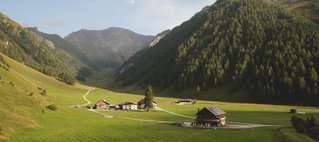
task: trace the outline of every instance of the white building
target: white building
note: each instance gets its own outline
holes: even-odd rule
[[[193,100],[189,99],[182,99],[177,102],[179,105],[189,104],[193,104]]]
[[[137,104],[135,104],[131,102],[126,102],[119,104],[119,105],[122,111],[123,110],[137,110]]]

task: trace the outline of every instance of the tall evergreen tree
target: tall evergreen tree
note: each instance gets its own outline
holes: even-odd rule
[[[152,86],[150,85],[148,85],[145,91],[145,109],[148,111],[153,108],[153,101]]]

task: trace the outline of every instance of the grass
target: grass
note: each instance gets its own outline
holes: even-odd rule
[[[99,114],[93,113],[83,109],[74,109],[69,106],[84,103],[82,96],[86,91],[82,89],[71,89],[67,90],[59,88],[48,87],[52,95],[56,97],[55,104],[58,104],[58,111],[47,111],[43,114],[39,113],[33,117],[39,121],[40,126],[36,128],[31,128],[14,134],[11,138],[12,141],[21,141],[25,142],[32,141],[213,141],[211,140],[220,141],[281,141],[283,138],[277,136],[279,132],[276,129],[276,127],[268,127],[252,129],[238,130],[228,130],[224,129],[212,130],[205,130],[184,128],[173,126],[163,123],[145,122],[113,118],[106,119]],[[162,97],[156,97],[160,107],[172,111],[187,115],[194,115],[198,108],[214,105],[221,107],[228,113],[227,120],[252,123],[288,125],[291,114],[287,113],[292,106],[282,106],[235,103],[230,103],[206,101],[197,101],[199,104],[178,106],[173,104],[177,99],[166,98]],[[193,121],[190,119],[184,118],[163,112],[154,111],[156,112],[122,111],[101,111],[108,114],[125,117],[170,121]],[[92,91],[87,98],[93,102],[97,101],[101,99],[105,99],[113,104],[125,101],[137,101],[144,96],[112,92],[108,90],[98,89]],[[318,116],[319,111],[315,108],[303,107],[296,107],[298,110],[307,112]]]
[[[282,127],[284,128],[279,128],[275,131],[278,131],[277,136],[277,138],[283,142],[314,142],[316,141],[312,139],[307,136],[300,134],[296,134],[295,130],[293,128],[287,127]]]
[[[100,112],[119,117],[111,118],[105,118],[101,115],[84,109],[76,109],[71,106],[87,103],[81,98],[91,87],[79,85],[69,86],[54,79],[46,76],[10,59],[6,57],[5,58],[12,67],[9,72],[0,69],[0,73],[4,82],[0,87],[0,125],[3,129],[4,136],[2,134],[0,141],[5,141],[9,140],[15,142],[29,142],[46,141],[61,142],[66,141],[70,142],[91,141],[143,141],[147,142],[152,141],[204,141],[223,141],[227,142],[238,141],[252,141],[256,142],[283,141],[289,141],[289,137],[296,139],[304,139],[304,136],[297,134],[290,129],[278,129],[278,127],[267,127],[239,130],[220,129],[214,130],[208,130],[184,128],[171,125],[167,123],[148,122],[122,119],[120,117],[124,117],[163,121],[192,122],[192,119],[178,116],[160,111],[147,112],[143,111],[100,111]],[[289,106],[269,105],[242,103],[230,103],[214,101],[201,101],[197,100],[197,104],[180,106],[172,104],[178,100],[177,98],[155,97],[159,107],[171,111],[190,116],[194,116],[198,109],[207,106],[218,106],[227,112],[227,121],[254,123],[265,124],[290,125],[289,120],[292,114],[286,112],[291,108],[297,108],[298,111],[303,111],[313,115],[318,118],[319,114],[318,108]],[[102,89],[94,89],[87,97],[93,104],[102,98],[112,104],[120,103],[126,101],[138,102],[144,96],[125,93],[120,93]],[[37,87],[46,88],[48,96],[40,95]],[[44,107],[54,103],[57,107],[57,111],[52,111]],[[15,87],[9,85],[10,81],[14,81]],[[34,96],[29,96],[27,92],[34,92]],[[298,115],[302,117],[306,117],[306,115]]]

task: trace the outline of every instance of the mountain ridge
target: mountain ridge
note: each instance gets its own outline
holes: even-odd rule
[[[74,32],[66,36],[67,37],[63,38],[72,43],[85,51],[87,56],[93,61],[96,62],[102,66],[108,67],[112,67],[117,66],[123,62],[135,53],[140,50],[147,47],[147,46],[154,38],[154,36],[146,36],[139,34],[127,29],[114,27],[103,30],[85,30],[83,29],[79,31]]]

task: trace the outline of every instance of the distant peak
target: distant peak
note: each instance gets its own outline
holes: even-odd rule
[[[37,27],[26,27],[26,29],[29,29],[33,31],[39,31]]]

